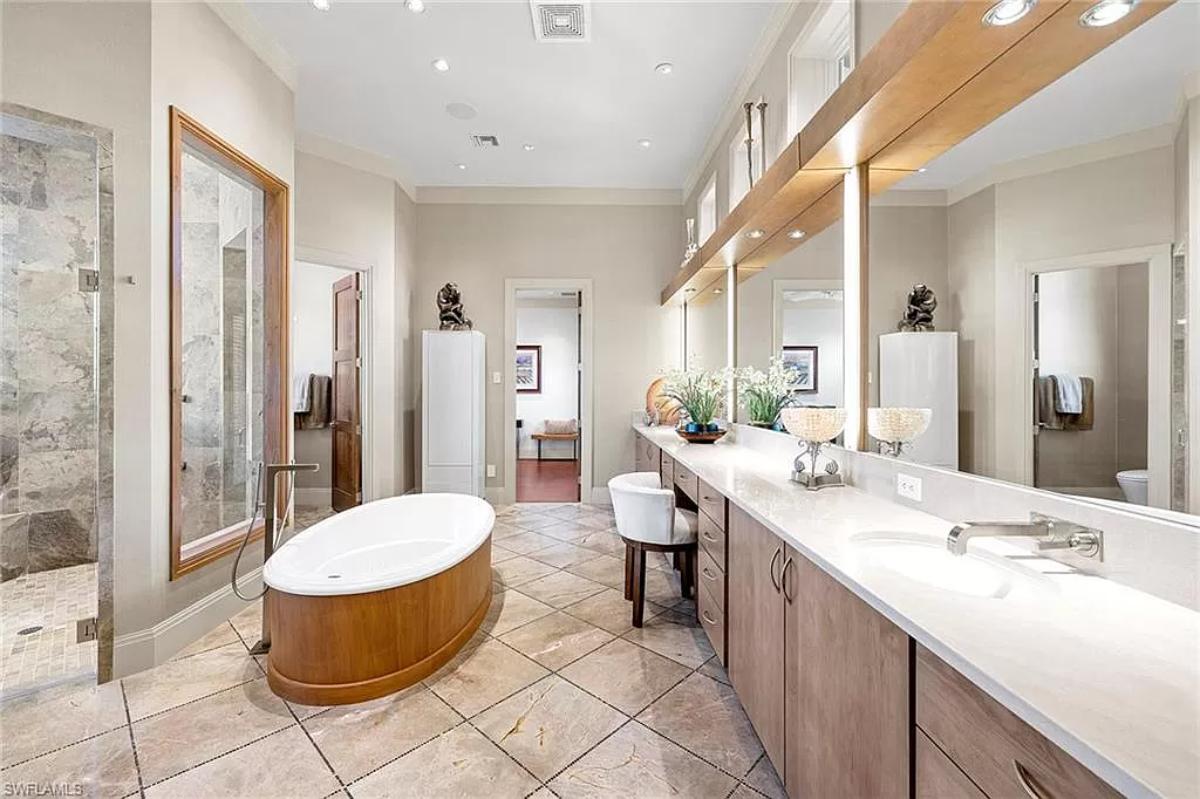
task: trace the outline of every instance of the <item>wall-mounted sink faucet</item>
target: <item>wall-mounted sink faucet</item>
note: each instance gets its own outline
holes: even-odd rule
[[[965,555],[969,539],[977,537],[1036,537],[1038,551],[1069,549],[1078,554],[1103,561],[1103,531],[1038,513],[1031,513],[1029,522],[996,522],[984,521],[966,522],[953,528],[947,537],[947,546],[950,552],[956,555]]]

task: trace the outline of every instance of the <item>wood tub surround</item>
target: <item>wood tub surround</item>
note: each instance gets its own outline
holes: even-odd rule
[[[492,598],[490,534],[481,546],[460,563],[420,581],[370,593],[311,596],[269,590],[265,599],[272,642],[267,665],[268,684],[283,699],[309,705],[349,704],[381,697],[419,682],[453,658],[476,631],[487,614]]]

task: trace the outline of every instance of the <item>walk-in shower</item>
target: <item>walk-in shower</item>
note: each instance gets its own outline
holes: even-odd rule
[[[111,668],[111,602],[108,590],[112,535],[112,134],[82,123],[6,103],[0,107],[0,491],[0,648],[3,652],[0,697],[76,677],[107,676]]]

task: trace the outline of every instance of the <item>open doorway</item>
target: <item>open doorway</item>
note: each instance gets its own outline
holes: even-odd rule
[[[296,463],[319,463],[320,470],[295,474],[295,525],[298,530],[362,502],[362,408],[361,395],[363,276],[358,270],[297,261],[292,277],[292,406]]]

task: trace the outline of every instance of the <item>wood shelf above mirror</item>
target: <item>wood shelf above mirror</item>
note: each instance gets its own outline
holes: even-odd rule
[[[912,2],[736,206],[661,292],[661,305],[710,301],[728,267],[737,265],[739,282],[752,276],[842,217],[841,184],[846,168],[871,162],[871,194],[878,194],[943,153],[1171,5],[1175,0],[1142,0],[1127,17],[1104,28],[1086,28],[1078,20],[1093,0],[1044,0],[1012,26],[988,27],[980,20],[991,4],[972,0],[949,2]],[[805,235],[798,238],[787,235],[796,229]]]

